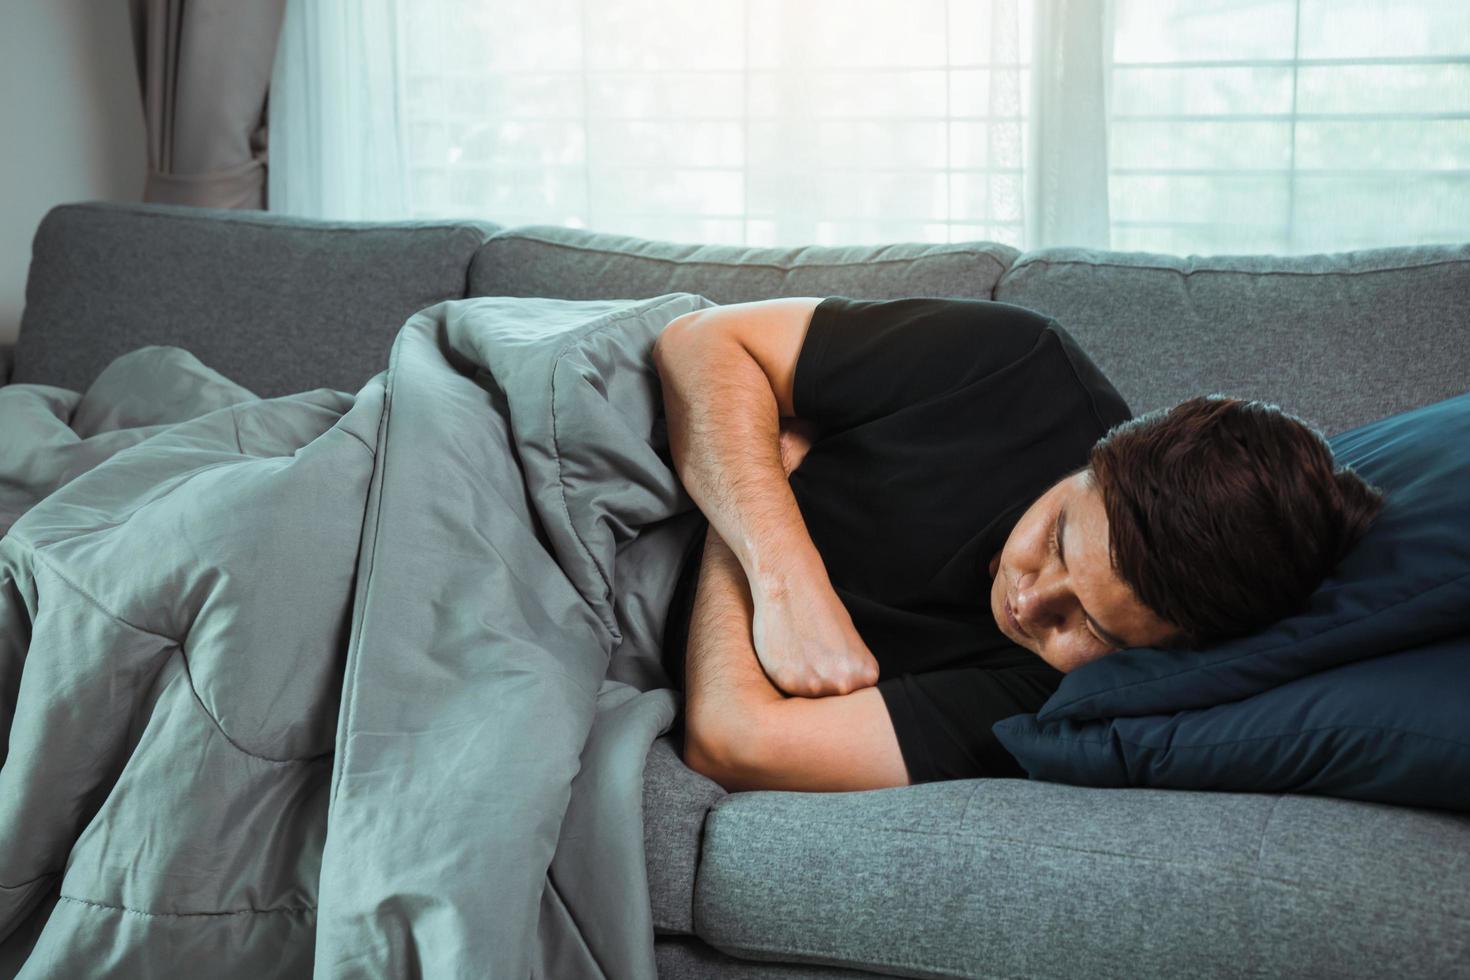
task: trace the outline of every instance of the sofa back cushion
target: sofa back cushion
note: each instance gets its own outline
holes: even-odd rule
[[[994,298],[1032,308],[1057,318],[1102,368],[1137,414],[1194,396],[1215,392],[1276,402],[1330,434],[1467,391],[1470,379],[1470,244],[1445,244],[1296,256],[1188,256],[1052,248],[1026,253],[1015,261],[997,286]]]
[[[469,257],[498,225],[473,222],[356,223],[311,221],[262,212],[96,202],[58,206],[47,213],[36,234],[12,382],[45,383],[82,392],[115,356],[149,344],[180,346],[195,354],[204,364],[265,398],[324,386],[352,392],[386,366],[389,345],[406,318],[425,306],[464,295]]]
[[[551,226],[528,225],[504,230],[488,239],[473,258],[469,279],[469,295],[541,296],[570,299],[641,298],[679,291],[700,294],[721,305],[784,296],[846,296],[862,299],[888,299],[915,296],[945,296],[990,299],[996,282],[1019,252],[1003,244],[986,242],[749,248],[745,246],[682,244]]]

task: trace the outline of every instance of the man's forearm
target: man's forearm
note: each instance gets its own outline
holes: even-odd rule
[[[802,516],[786,475],[792,455],[783,452],[779,412],[794,409],[793,346],[797,309],[788,310],[777,319],[761,321],[758,311],[735,310],[695,313],[672,321],[654,347],[654,357],[662,382],[671,449],[680,478],[742,570],[753,601],[752,643],[759,665],[781,693],[810,697],[845,693],[877,682],[878,666],[837,593]],[[769,351],[768,343],[786,346]]]
[[[694,319],[680,329],[677,343],[661,343],[657,352],[671,452],[686,490],[735,555],[750,582],[763,589],[778,588],[793,576],[809,577],[826,571],[800,513],[781,462],[779,409],[769,380],[759,365],[736,341],[715,331],[702,332]]]
[[[747,579],[735,555],[712,527],[707,533],[689,628],[685,664],[686,762],[708,775],[720,774],[722,782],[742,767],[741,751],[755,752],[750,740],[732,735],[732,730],[749,724],[763,706],[785,699],[763,671],[753,648],[751,627],[753,603]],[[759,731],[750,731],[751,740]]]
[[[742,567],[714,529],[708,530],[687,645],[684,762],[731,792],[760,789],[831,791],[859,790],[905,785],[909,778],[884,700],[876,688],[870,686],[841,697],[785,697],[766,676],[752,648],[752,600]]]

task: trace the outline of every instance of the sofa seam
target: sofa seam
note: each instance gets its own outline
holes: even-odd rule
[[[573,244],[516,232],[512,229],[507,232],[496,233],[485,240],[482,247],[501,239],[516,239],[579,252],[587,252],[675,265],[706,265],[737,269],[752,268],[770,269],[787,273],[797,270],[824,268],[837,268],[913,262],[937,256],[980,256],[988,259],[998,267],[1003,275],[1010,267],[1002,264],[998,258],[986,250],[962,248],[948,249],[917,256],[883,259],[860,259],[847,262],[818,262],[781,265],[773,263],[741,262],[688,258],[671,258],[660,256],[649,256],[606,247]],[[671,245],[688,244],[662,240],[643,239],[650,242]]]
[[[335,222],[304,224],[266,220],[244,211],[227,218],[146,210],[140,205],[126,205],[119,202],[81,202],[58,205],[52,211],[89,211],[107,214],[126,214],[151,221],[162,220],[215,224],[221,221],[236,222],[258,227],[315,233],[346,234],[369,232],[421,233],[427,231],[482,231],[474,222],[363,222],[357,225]],[[491,231],[488,235],[482,233],[478,244],[482,245],[498,232]]]
[[[1274,799],[1262,822],[1257,851],[1254,862],[1254,868],[1259,869],[1262,861],[1267,834],[1273,817],[1281,802],[1283,796],[1278,794]]]
[[[973,980],[1027,980],[1027,978],[1003,974],[975,974],[956,961],[953,965],[894,958],[875,958],[855,961],[842,951],[822,947],[800,946],[795,944],[774,946],[753,942],[730,942],[722,940],[720,945],[767,954],[817,956],[838,962],[814,965],[837,966],[844,968],[864,968],[862,964],[908,968]]]
[[[1200,274],[1244,275],[1257,277],[1280,276],[1306,276],[1311,277],[1327,275],[1346,276],[1356,276],[1430,268],[1445,265],[1470,264],[1470,257],[1447,259],[1409,265],[1350,270],[1319,270],[1313,271],[1277,270],[1215,269],[1206,268],[1185,270],[1153,265],[1127,265],[1114,262],[1091,262],[1073,259],[1060,260],[1036,259],[1027,259],[1023,253],[1005,272],[1002,279],[1032,266],[1066,266],[1079,265],[1097,269],[1111,269],[1171,272],[1184,277]]]

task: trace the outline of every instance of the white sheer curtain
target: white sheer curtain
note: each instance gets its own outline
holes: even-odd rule
[[[359,219],[482,217],[505,224],[545,223],[682,241],[764,244],[993,240],[1028,248],[1062,244],[1171,252],[1302,252],[1470,239],[1470,4],[1454,0],[750,0],[411,0],[289,0],[271,97],[271,208],[308,216]]]
[[[269,210],[307,217],[342,220],[402,220],[412,217],[413,175],[405,163],[409,144],[403,101],[403,53],[398,0],[288,0],[276,53],[268,105],[270,136],[268,171]]]

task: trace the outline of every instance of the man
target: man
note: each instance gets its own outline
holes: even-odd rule
[[[1040,708],[1067,671],[1122,647],[1203,644],[1261,627],[1300,606],[1371,521],[1382,499],[1349,471],[1336,469],[1321,435],[1273,406],[1230,399],[1197,399],[1133,422],[1122,398],[1056,321],[1011,303],[952,299],[865,300],[784,298],[698,310],[672,321],[655,346],[675,467],[709,524],[688,555],[670,611],[666,654],[672,676],[685,675],[685,762],[730,789],[852,790],[973,776],[1025,776],[989,730],[996,720]]]

